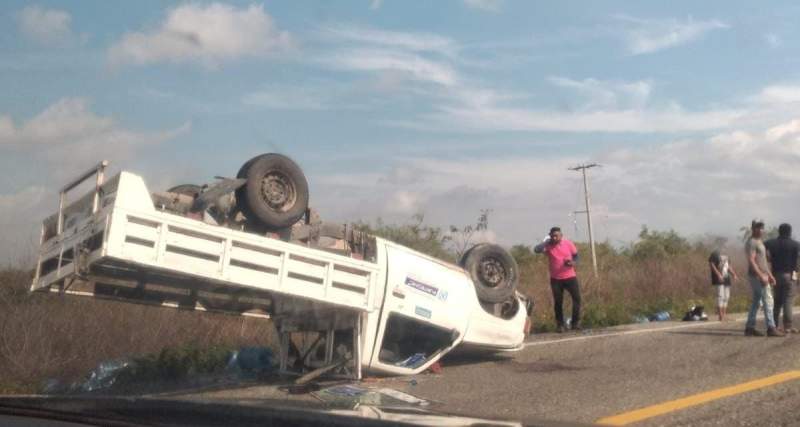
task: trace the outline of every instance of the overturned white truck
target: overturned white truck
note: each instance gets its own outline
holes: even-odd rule
[[[220,178],[210,186],[183,185],[161,193],[151,193],[141,177],[124,171],[105,181],[106,162],[102,162],[61,189],[58,211],[44,221],[37,266],[31,290],[143,303],[188,310],[211,311],[240,315],[270,317],[280,334],[280,371],[295,374],[327,368],[334,374],[360,378],[363,371],[385,374],[414,374],[423,371],[457,346],[493,351],[520,349],[532,301],[517,292],[518,266],[504,249],[487,243],[472,247],[456,266],[344,225],[323,223],[308,208],[308,184],[299,167],[289,158],[274,153],[255,157],[243,165],[236,179]],[[67,194],[94,176],[93,190],[69,204]]]

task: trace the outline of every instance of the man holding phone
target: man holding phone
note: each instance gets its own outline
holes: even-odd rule
[[[581,300],[580,289],[575,267],[578,257],[577,249],[572,242],[564,238],[559,227],[552,227],[545,241],[534,247],[534,253],[544,253],[548,255],[551,290],[553,294],[555,316],[559,333],[564,332],[565,328],[563,313],[563,293],[566,289],[572,299],[572,313],[571,326],[572,330],[580,330],[580,318]]]

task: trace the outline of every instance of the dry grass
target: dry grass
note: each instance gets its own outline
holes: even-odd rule
[[[270,345],[274,343],[274,329],[268,320],[203,313],[190,312],[72,297],[61,297],[51,294],[31,294],[27,291],[31,278],[31,272],[9,269],[0,272],[0,393],[27,392],[37,391],[45,379],[56,378],[70,381],[81,377],[103,360],[158,352],[167,347],[190,346],[204,347],[219,346]]]
[[[690,305],[703,304],[710,318],[716,314],[714,289],[709,283],[708,251],[700,249],[668,257],[639,260],[613,251],[604,251],[600,248],[598,257],[599,275],[594,278],[588,248],[581,247],[582,258],[578,270],[582,293],[583,309],[583,323],[584,327],[609,326],[631,322],[634,315],[651,315],[658,311],[670,311],[673,317],[681,318]],[[551,330],[555,325],[546,259],[543,255],[520,262],[521,278],[521,290],[534,298],[536,302],[535,326],[536,330]],[[744,310],[750,291],[745,281],[738,281],[732,288],[731,312]],[[565,318],[571,313],[570,297],[565,292]],[[744,260],[733,256],[735,266],[744,266]]]
[[[274,346],[274,330],[270,322],[264,320],[175,310],[47,294],[28,294],[31,272],[12,269],[0,270],[0,393],[36,391],[47,378],[78,379],[103,360],[157,353],[166,348],[184,347],[205,348],[224,346],[263,345]],[[665,310],[680,318],[690,304],[703,304],[711,318],[715,313],[714,290],[710,285],[707,260],[709,249],[704,246],[679,242],[680,251],[672,251],[670,255],[640,256],[628,249],[613,248],[606,244],[598,246],[599,276],[592,275],[588,247],[578,244],[582,258],[578,270],[584,305],[582,320],[585,327],[608,326],[631,322],[634,315],[648,315]],[[531,254],[525,247],[517,256],[521,275],[520,289],[536,300],[534,325],[537,331],[549,331],[554,327],[552,302],[545,256]],[[433,233],[428,228],[386,227],[389,231],[405,237],[403,241],[410,246],[434,254],[446,253],[440,231]],[[743,311],[749,296],[749,290],[744,282],[734,284],[730,312]],[[734,247],[729,251],[734,265],[741,271],[745,261]],[[670,242],[670,234],[656,234],[657,242]],[[569,298],[565,296],[565,316],[570,312]]]

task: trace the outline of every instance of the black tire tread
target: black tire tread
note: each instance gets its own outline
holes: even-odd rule
[[[270,153],[257,156],[249,160],[242,166],[237,174],[237,178],[248,179],[248,183],[236,190],[237,207],[251,223],[259,223],[269,230],[279,230],[289,227],[298,221],[305,213],[308,206],[309,197],[307,181],[301,169],[296,163],[286,156],[274,153]],[[297,196],[295,205],[286,212],[277,212],[264,205],[258,197],[251,197],[256,190],[251,187],[250,180],[255,183],[251,185],[260,185],[260,178],[255,175],[260,171],[251,172],[253,168],[260,168],[265,172],[271,169],[278,169],[285,173],[294,183]]]
[[[499,245],[493,244],[479,244],[469,249],[462,257],[459,263],[468,273],[474,284],[477,295],[480,300],[487,303],[501,303],[514,296],[519,280],[519,269],[517,263],[509,253]],[[501,262],[509,275],[504,282],[497,286],[493,287],[483,283],[478,270],[481,259],[488,256],[492,256]]]

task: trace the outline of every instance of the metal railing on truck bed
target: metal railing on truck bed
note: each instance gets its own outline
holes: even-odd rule
[[[87,172],[60,193],[59,211],[44,222],[38,264],[31,290],[44,290],[79,295],[111,298],[181,307],[243,313],[249,310],[268,311],[275,297],[295,298],[360,311],[372,311],[376,304],[374,288],[382,271],[377,264],[202,222],[197,220],[157,210],[142,178],[124,171],[104,183],[102,176],[105,164],[97,166],[97,184],[94,191],[68,206],[64,206],[65,193],[93,175]]]

